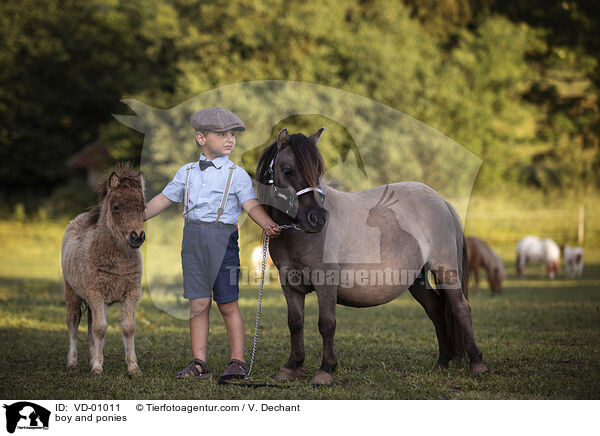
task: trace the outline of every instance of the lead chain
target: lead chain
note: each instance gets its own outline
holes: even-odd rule
[[[256,318],[252,352],[251,356],[251,360],[248,373],[245,378],[246,379],[250,378],[251,372],[252,372],[258,338],[258,331],[260,322],[261,310],[261,306],[265,273],[266,265],[267,251],[269,236],[265,233],[263,244],[263,249],[259,290]]]
[[[253,367],[258,339],[258,333],[260,321],[263,290],[268,246],[269,236],[265,233],[263,244],[262,260],[261,267],[261,274],[260,279],[258,300],[254,336],[253,341],[253,345],[249,369],[245,379],[249,379],[252,371]],[[291,229],[300,230],[302,229],[295,224],[290,225],[283,225],[277,226],[280,230]]]

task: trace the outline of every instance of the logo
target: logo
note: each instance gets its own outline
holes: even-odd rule
[[[6,410],[6,428],[9,433],[14,433],[16,429],[48,429],[50,416],[50,411],[34,403],[28,402],[18,402],[11,405],[2,405]]]

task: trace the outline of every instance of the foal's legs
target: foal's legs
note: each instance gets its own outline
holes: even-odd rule
[[[442,297],[433,290],[427,288],[424,282],[417,281],[408,288],[413,296],[423,307],[428,316],[434,324],[439,346],[439,357],[435,369],[447,369],[451,358],[444,325],[443,314]]]
[[[88,302],[89,304],[89,309],[92,313],[92,332],[93,340],[90,365],[92,366],[91,373],[94,376],[100,375],[104,372],[102,368],[103,362],[103,346],[107,328],[107,324],[105,316],[105,305],[102,298],[90,298]]]
[[[135,314],[136,308],[139,298],[128,297],[121,305],[121,322],[122,334],[125,351],[125,360],[127,364],[129,376],[134,376],[142,373],[138,366],[136,356],[134,344],[135,324]]]
[[[294,288],[288,285],[282,285],[284,295],[286,299],[288,310],[288,323],[291,339],[291,348],[289,357],[286,363],[277,373],[274,378],[279,381],[292,381],[297,377],[299,369],[303,366],[305,355],[303,335],[305,294],[301,291]]]
[[[87,309],[88,334],[87,341],[87,361],[90,366],[92,365],[93,356],[94,348],[94,339],[93,330],[92,325],[93,327],[93,321],[92,312],[88,304],[86,307]]]
[[[77,368],[78,365],[77,340],[78,327],[80,322],[81,314],[81,306],[82,300],[75,292],[67,281],[64,281],[65,293],[65,298],[67,310],[66,319],[69,335],[69,349],[67,357],[67,368],[72,369]]]

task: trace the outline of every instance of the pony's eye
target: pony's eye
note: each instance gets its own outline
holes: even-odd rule
[[[283,168],[282,170],[283,174],[287,175],[291,175],[295,173],[294,172],[292,169],[288,168]]]
[[[117,204],[113,204],[112,209],[113,207],[113,211],[118,212],[119,210],[119,206]]]

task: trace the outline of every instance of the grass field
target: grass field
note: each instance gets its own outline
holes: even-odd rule
[[[467,368],[454,365],[445,373],[430,372],[437,358],[437,344],[433,327],[420,306],[406,293],[386,306],[364,309],[338,307],[336,345],[339,364],[333,387],[314,389],[307,384],[321,363],[321,340],[318,333],[316,297],[308,296],[305,329],[306,356],[305,371],[299,381],[286,385],[287,389],[260,388],[254,389],[218,385],[216,380],[175,380],[174,376],[190,359],[188,322],[161,311],[146,288],[137,312],[136,350],[143,375],[135,379],[128,379],[123,355],[118,306],[111,306],[108,312],[109,327],[105,347],[105,376],[91,379],[85,358],[86,321],[80,326],[79,369],[67,372],[66,359],[68,344],[59,262],[60,241],[66,222],[23,223],[0,221],[0,238],[4,247],[0,255],[0,337],[4,350],[0,358],[0,397],[7,399],[406,399],[600,399],[600,251],[587,249],[584,276],[580,281],[565,280],[563,275],[556,281],[540,280],[537,268],[528,268],[525,280],[514,278],[512,254],[506,251],[505,261],[509,272],[503,295],[492,297],[484,284],[481,292],[470,297],[476,338],[492,373],[475,378],[469,376]],[[285,302],[279,288],[269,287],[264,294],[262,323],[253,381],[268,381],[287,358],[289,347]],[[228,358],[228,349],[224,325],[217,310],[212,310],[208,360],[215,375],[223,372]],[[242,287],[240,302],[246,324],[247,350],[250,350],[256,306],[256,287]]]

